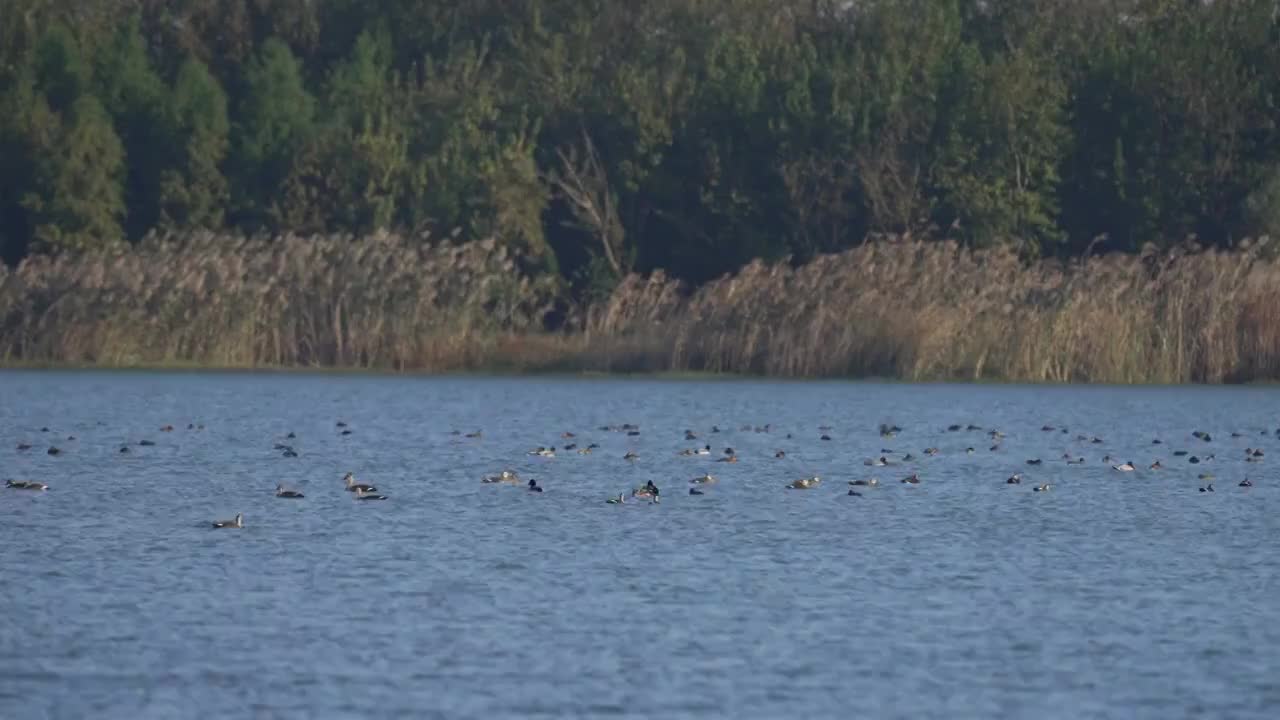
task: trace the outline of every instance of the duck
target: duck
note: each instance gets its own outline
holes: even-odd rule
[[[237,513],[233,520],[228,520],[212,521],[212,528],[243,528],[243,517],[242,513]]]
[[[144,439],[139,441],[138,445],[142,447],[149,447],[157,445],[154,441]]]
[[[1038,458],[1035,458],[1026,460],[1026,465],[1037,466],[1042,464],[1042,460]]]
[[[1022,473],[1015,473],[1015,474],[1006,479],[1006,484],[1020,484],[1022,479]]]
[[[1114,465],[1112,466],[1114,470],[1124,472],[1133,472],[1136,468],[1133,463],[1131,461],[1118,465]]]
[[[793,481],[787,485],[787,489],[809,489],[820,484],[821,480],[817,475],[809,478],[804,478]]]
[[[344,421],[337,421],[336,423],[336,427],[339,428],[344,428],[348,426],[348,425],[349,424]]]
[[[1237,485],[1240,487],[1252,487],[1253,485],[1252,481],[1247,478],[1243,480]]]
[[[543,492],[543,488],[537,484],[536,480],[531,478],[527,483],[527,487],[528,491],[532,492],[536,492],[540,493]]]
[[[282,457],[287,458],[295,458],[299,457],[298,452],[291,448],[285,449],[282,454]]]
[[[623,457],[624,460],[631,461],[638,459],[639,455],[633,451],[628,451]]]
[[[501,483],[513,484],[520,482],[516,472],[508,470],[504,470],[496,475],[492,475],[482,478],[482,483],[488,484]]]
[[[121,446],[118,452],[122,454],[127,454],[131,452],[130,448],[127,446]]]
[[[1188,455],[1188,451],[1184,450],[1177,450],[1172,453],[1176,457],[1183,457]]]
[[[353,434],[353,431],[349,429],[343,429],[340,433],[340,435],[344,436],[348,436]]]
[[[554,457],[556,448],[552,446],[548,448],[540,446],[539,447],[526,453],[531,456],[537,456],[550,458]]]
[[[585,447],[577,450],[578,455],[589,455],[593,452],[591,447]]]
[[[702,456],[711,455],[711,448],[709,444],[702,448],[694,450],[694,454]]]
[[[305,497],[303,493],[295,490],[287,489],[282,485],[278,484],[276,490],[276,497],[300,499]]]
[[[364,501],[371,500],[385,500],[389,498],[384,495],[374,493],[370,491],[360,489],[356,491],[355,499]]]
[[[786,453],[782,450],[777,450],[774,455],[775,459],[782,459],[786,457]]]
[[[1194,431],[1192,434],[1193,437],[1200,439],[1205,442],[1211,442],[1212,439],[1209,433],[1201,431]]]
[[[50,446],[47,451],[47,454],[51,456],[56,456],[61,454],[61,450],[55,446]]]
[[[939,454],[940,450],[936,447],[929,447],[922,451],[924,455],[929,456],[935,456]]]
[[[1162,464],[1158,459],[1149,465],[1149,470],[1159,470],[1163,468]]]
[[[606,500],[606,504],[625,504],[625,495],[621,493],[615,497],[611,497]]]
[[[698,477],[693,478],[689,481],[694,484],[714,484],[718,482],[718,479],[708,473]]]
[[[861,479],[850,481],[849,484],[855,486],[874,487],[879,485],[879,480],[875,478],[871,478],[869,479]]]
[[[14,489],[18,489],[40,491],[44,491],[48,489],[48,485],[46,484],[34,481],[22,481],[6,480],[6,487]]]
[[[847,493],[848,496],[854,496],[861,497],[862,493],[850,488]]]
[[[704,491],[697,488],[689,488],[689,495],[694,496],[700,496],[705,494]]]
[[[352,492],[376,492],[377,488],[371,485],[356,483],[353,472],[347,472],[343,479],[345,483],[347,491]]]
[[[910,462],[914,460],[915,459],[913,455],[910,453],[908,453],[902,458],[903,462]]]
[[[906,484],[919,484],[920,480],[917,474],[913,473],[913,474],[902,479],[900,482]]]
[[[561,433],[561,439],[572,439],[576,437],[574,433],[570,431],[566,431]]]
[[[864,466],[881,467],[887,466],[891,463],[883,456],[873,459],[868,459],[864,460]]]
[[[948,432],[957,432],[961,430],[962,426],[958,424],[952,424],[946,428]]]
[[[32,445],[28,443],[23,442],[19,442],[15,448],[19,451],[26,451],[31,449]]]
[[[464,437],[470,439],[478,439],[482,438],[482,430],[477,430],[472,432],[464,434]]]
[[[1212,483],[1211,483],[1206,486],[1200,487],[1198,491],[1202,493],[1207,492],[1215,492],[1214,487]]]
[[[832,438],[828,435],[823,433],[820,437],[821,442],[822,441],[831,441]]]
[[[971,447],[967,447],[965,450],[966,454],[967,454],[971,455],[975,453],[975,448]]]
[[[168,424],[161,427],[160,430],[162,432],[174,432],[174,425]]]
[[[1037,485],[1032,489],[1036,492],[1046,492],[1050,489],[1051,485],[1048,483],[1043,483],[1045,484]]]

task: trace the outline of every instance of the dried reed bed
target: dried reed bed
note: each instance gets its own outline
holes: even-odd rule
[[[527,276],[501,245],[487,240],[459,246],[384,233],[369,237],[283,237],[268,241],[202,235],[152,239],[132,251],[31,259],[15,270],[0,269],[0,358],[12,363],[189,364],[216,366],[333,366],[423,370],[701,371],[780,375],[1082,382],[1222,382],[1280,379],[1280,261],[1265,240],[1231,253],[1184,248],[1165,254],[1095,257],[1079,262],[1023,262],[1010,250],[969,251],[951,243],[883,240],[797,267],[757,262],[693,291],[661,273],[626,277],[607,300],[574,313],[568,326],[551,333],[542,326],[552,306],[565,304],[558,280]]]
[[[384,233],[358,239],[347,236],[247,239],[204,233],[181,237],[151,238],[132,250],[57,257],[32,257],[12,271],[0,271],[0,356],[8,361],[119,365],[191,363],[224,367],[275,366],[348,366],[438,371],[491,363],[498,357],[510,358],[512,369],[521,369],[524,352],[506,352],[505,343],[538,327],[557,290],[554,281],[526,278],[503,247],[491,241],[458,246]]]
[[[1027,264],[1009,250],[970,251],[948,242],[877,241],[797,267],[756,262],[685,297],[684,289],[664,277],[628,277],[608,301],[588,314],[586,363],[598,369],[650,368],[740,372],[784,376],[873,376],[912,379],[995,379],[1041,382],[1223,382],[1280,378],[1280,265],[1266,240],[1229,254],[1186,247],[1161,255],[1094,257],[1076,264],[1050,260]]]

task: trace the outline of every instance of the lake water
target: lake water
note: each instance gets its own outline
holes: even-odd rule
[[[252,374],[0,372],[0,477],[47,482],[47,493],[0,488],[0,718],[352,717],[943,718],[1272,718],[1280,715],[1280,483],[1280,391],[1269,388],[1082,388],[796,382],[427,378]],[[479,480],[506,467],[540,481],[544,494]],[[604,503],[649,479],[660,485],[662,503]],[[601,446],[590,456],[533,457],[530,448],[571,442]],[[358,503],[340,481],[348,470],[390,499]],[[883,448],[919,458],[900,467],[865,467]],[[702,496],[688,496],[689,479],[709,471],[721,480]],[[955,423],[1001,429],[1007,436],[994,451],[985,431],[947,431]],[[884,484],[851,498],[847,481],[875,476]],[[817,473],[825,482],[812,490],[787,490],[788,481]],[[244,513],[241,530],[213,530],[210,521]],[[273,497],[278,481],[305,491],[303,501]],[[1121,474],[1101,460],[1108,453],[1141,469]],[[706,443],[715,455],[680,458],[678,450]],[[1199,493],[1202,471],[1216,474],[1215,493]],[[1244,463],[1246,446],[1265,450],[1264,463]],[[713,462],[727,445],[737,450],[738,464]],[[901,425],[898,437],[880,438],[881,422]],[[639,424],[638,437],[599,426]],[[300,457],[283,458],[276,442],[289,442]],[[1178,450],[1215,459],[1192,466]],[[1066,465],[1063,452],[1087,458],[1084,465]],[[450,433],[484,430],[480,440]],[[898,482],[914,470],[920,485]]]

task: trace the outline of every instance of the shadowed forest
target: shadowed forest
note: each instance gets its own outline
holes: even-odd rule
[[[184,0],[8,0],[0,5],[0,361],[11,363],[326,365],[432,370],[698,370],[771,374],[1136,382],[1280,379],[1280,262],[1266,236],[1280,234],[1280,22],[1277,2],[1160,0],[656,0],[637,4],[591,0]]]

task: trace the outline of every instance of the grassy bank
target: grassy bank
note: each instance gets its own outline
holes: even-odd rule
[[[569,306],[553,278],[531,277],[497,244],[439,245],[387,233],[368,237],[284,237],[271,242],[205,235],[147,242],[129,251],[30,259],[14,270],[0,270],[0,360],[11,366],[323,367],[435,372],[692,372],[927,379],[1112,382],[1233,382],[1280,379],[1280,262],[1265,242],[1230,253],[1189,248],[1159,255],[1098,257],[1074,264],[1049,261],[1027,264],[1005,249],[974,252],[944,243],[877,241],[797,267],[755,263],[693,291],[660,275],[627,277],[607,299],[582,309]],[[549,317],[563,326],[548,332]]]

